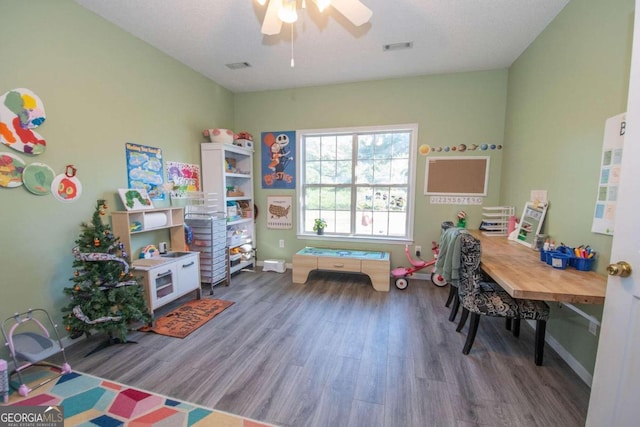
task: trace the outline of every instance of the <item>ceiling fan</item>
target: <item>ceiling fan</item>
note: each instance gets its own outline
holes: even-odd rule
[[[302,8],[306,8],[306,0],[256,0],[260,5],[264,5],[267,1],[269,2],[263,23],[261,32],[266,35],[274,35],[280,33],[283,22],[294,23],[297,19],[298,2]],[[368,22],[372,15],[372,11],[359,0],[312,0],[317,6],[321,12],[330,6],[334,8],[348,19],[354,26],[360,26]]]

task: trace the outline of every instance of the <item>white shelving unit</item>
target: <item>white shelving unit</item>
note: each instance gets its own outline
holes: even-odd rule
[[[254,205],[253,190],[253,149],[233,145],[214,143],[201,143],[202,179],[204,193],[216,193],[222,196],[214,204],[216,211],[226,212],[226,236],[229,255],[230,275],[255,264],[254,238],[255,234],[253,212]],[[252,250],[241,254],[237,252],[240,247],[247,244],[251,245]]]
[[[515,214],[515,208],[508,206],[498,206],[494,207],[483,207],[482,219],[483,223],[483,234],[489,236],[506,236],[508,233],[509,218]]]

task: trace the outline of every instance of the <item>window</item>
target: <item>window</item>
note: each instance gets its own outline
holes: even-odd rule
[[[335,238],[352,238],[408,241],[413,239],[413,209],[416,143],[418,127],[413,124],[395,126],[298,131],[299,156],[298,167],[298,234],[307,237],[316,234],[313,230],[314,220],[319,217],[328,222],[323,235]]]

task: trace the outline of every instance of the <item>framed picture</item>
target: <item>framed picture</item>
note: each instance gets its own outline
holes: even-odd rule
[[[293,225],[292,216],[292,196],[268,196],[267,201],[268,206],[267,219],[267,228],[272,229],[291,229]]]
[[[142,210],[153,209],[154,207],[151,200],[148,195],[146,190],[142,189],[119,189],[118,191],[122,201],[127,211],[136,210]]]
[[[536,236],[536,235],[540,234],[545,217],[548,205],[547,203],[542,203],[526,202],[521,219],[517,229],[517,236],[516,241],[521,244],[533,248]]]

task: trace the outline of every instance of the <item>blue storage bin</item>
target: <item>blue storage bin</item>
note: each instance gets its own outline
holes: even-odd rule
[[[595,258],[583,258],[573,257],[572,264],[575,269],[582,271],[590,271],[592,268]]]
[[[553,255],[559,253],[556,251],[546,251],[545,254],[545,261],[548,265],[552,265],[552,257]]]
[[[569,260],[571,257],[570,255],[556,251],[556,252],[552,253],[551,258],[551,266],[558,269],[566,269],[568,265]]]

